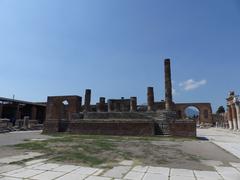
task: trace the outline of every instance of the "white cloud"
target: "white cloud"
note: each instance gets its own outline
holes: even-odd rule
[[[172,88],[172,93],[173,95],[177,95],[177,92],[175,88]]]
[[[196,81],[192,79],[190,79],[188,80],[183,82],[178,85],[181,87],[186,91],[190,91],[198,88],[202,86],[207,84],[207,80]]]

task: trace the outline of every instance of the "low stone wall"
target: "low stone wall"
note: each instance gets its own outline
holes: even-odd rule
[[[114,121],[108,120],[110,121],[104,120],[74,120],[69,123],[68,128],[68,132],[71,133],[81,134],[102,135],[114,135],[141,136],[153,136],[154,134],[154,122],[152,121],[136,120],[132,121],[120,120],[112,120]]]
[[[169,125],[170,135],[174,136],[189,137],[195,137],[197,136],[196,121],[188,120],[178,120],[171,122]]]

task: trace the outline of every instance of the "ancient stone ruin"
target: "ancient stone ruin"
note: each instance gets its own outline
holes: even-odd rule
[[[69,132],[69,133],[105,135],[133,135],[144,136],[161,135],[184,136],[196,136],[196,120],[186,120],[184,117],[184,112],[185,108],[192,105],[198,108],[200,112],[200,116],[201,121],[211,123],[212,119],[211,115],[212,115],[211,105],[208,103],[197,103],[177,104],[173,102],[172,91],[171,68],[170,59],[166,59],[164,62],[165,72],[165,101],[155,102],[154,97],[154,87],[147,87],[147,105],[137,105],[137,97],[131,97],[128,99],[123,98],[119,99],[108,99],[106,103],[106,97],[100,97],[99,102],[95,105],[91,105],[91,89],[86,89],[84,103],[82,106],[82,97],[78,96],[52,96],[48,98],[46,113],[46,120],[44,124],[44,133]]]
[[[228,124],[226,128],[229,128],[231,130],[239,130],[240,128],[240,103],[239,96],[234,93],[236,92],[232,91],[231,91],[227,99],[227,110],[225,119],[228,121]]]

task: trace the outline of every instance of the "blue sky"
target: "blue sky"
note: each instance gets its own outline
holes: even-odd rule
[[[218,105],[225,105],[225,99],[230,89],[240,93],[239,85],[240,81],[239,71],[240,61],[240,1],[234,0],[119,0],[0,0],[0,81],[1,85],[0,96],[10,97],[14,94],[19,99],[34,101],[45,101],[48,95],[69,95],[74,94],[83,96],[85,88],[91,88],[93,92],[93,102],[97,101],[99,97],[114,98],[137,96],[140,104],[146,102],[146,92],[147,86],[154,86],[156,100],[164,99],[163,62],[164,58],[172,58],[172,72],[174,88],[174,101],[179,102],[211,102],[215,110]]]

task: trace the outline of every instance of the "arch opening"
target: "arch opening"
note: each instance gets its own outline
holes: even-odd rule
[[[198,123],[200,116],[200,111],[197,107],[193,106],[187,106],[189,107],[185,108],[184,112],[185,116],[185,119],[192,120],[196,120]]]

